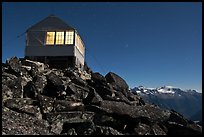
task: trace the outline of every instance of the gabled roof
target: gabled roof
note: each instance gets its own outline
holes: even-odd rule
[[[50,30],[61,30],[74,29],[74,28],[70,26],[62,20],[59,18],[53,15],[51,15],[47,17],[41,21],[34,25],[27,29],[29,30],[26,31],[36,31],[45,30],[43,31]]]

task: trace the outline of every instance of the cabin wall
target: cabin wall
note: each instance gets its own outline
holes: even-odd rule
[[[26,46],[25,51],[25,56],[74,56],[74,46]]]
[[[46,32],[42,31],[29,31],[27,34],[27,46],[43,46],[45,42]]]
[[[82,70],[83,70],[84,64],[84,56],[81,52],[79,47],[77,47],[76,39],[77,38],[75,34],[74,37],[74,41],[73,45],[47,45],[45,44],[46,40],[46,31],[28,31],[26,35],[26,42],[25,53],[25,57],[30,58],[30,59],[42,62],[47,63],[53,66],[58,67],[62,66],[63,67],[74,66],[79,68]],[[82,44],[83,42],[79,43],[77,44]]]

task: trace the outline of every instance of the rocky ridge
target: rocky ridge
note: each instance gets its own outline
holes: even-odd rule
[[[29,60],[19,59],[17,57],[13,57],[2,64],[2,134],[24,134],[29,135],[33,134],[44,135],[167,135],[188,134],[197,135],[202,134],[202,127],[184,117],[177,112],[163,109],[155,105],[148,104],[136,93],[130,92],[127,84],[124,79],[112,72],[109,72],[105,77],[99,73],[90,71],[92,70],[86,66],[84,71],[72,68],[68,68],[63,70],[51,68],[46,64]]]

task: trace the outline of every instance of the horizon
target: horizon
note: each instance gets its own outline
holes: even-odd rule
[[[90,68],[95,72],[98,72],[105,76],[110,71],[117,74],[123,78],[131,88],[141,85],[148,88],[154,88],[164,86],[170,86],[177,87],[181,89],[191,89],[202,93],[202,2],[133,2],[90,2],[88,3],[82,2],[23,2],[19,3],[15,2],[2,2],[2,63],[13,56],[20,58],[24,57],[25,40],[25,36],[24,32],[31,26],[52,14],[60,18],[79,32],[85,44],[86,52],[85,60]]]

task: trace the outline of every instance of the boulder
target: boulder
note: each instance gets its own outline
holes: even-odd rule
[[[42,94],[46,85],[47,85],[47,81],[46,76],[42,75],[36,75],[33,79],[33,80],[37,93]]]
[[[106,86],[107,84],[106,78],[102,75],[100,73],[96,72],[97,73],[93,73],[91,74],[91,78],[95,83],[97,85],[101,85],[104,86],[102,85]]]
[[[10,88],[6,85],[3,84],[2,87],[2,100],[3,104],[7,99],[12,99],[13,97],[13,93]]]
[[[36,99],[37,93],[35,85],[32,81],[29,81],[23,88],[24,93],[23,91],[23,97],[25,98],[29,98]]]
[[[37,98],[39,102],[40,107],[43,114],[47,113],[51,113],[53,111],[54,99],[50,97],[42,95],[40,95],[38,94]]]
[[[106,77],[107,82],[111,84],[116,91],[120,91],[124,93],[123,94],[127,97],[126,92],[128,92],[128,87],[129,89],[128,83],[127,85],[126,81],[116,74],[112,72],[108,72],[110,73],[106,74],[105,79]]]
[[[22,80],[24,80],[20,77],[15,78],[17,79],[12,79],[8,80],[3,84],[5,84],[9,87],[7,88],[10,88],[13,95],[13,98],[23,98],[23,89]]]
[[[8,109],[2,108],[2,134],[5,135],[51,135],[53,134],[49,132],[49,123],[46,121],[42,119],[38,119],[37,117],[34,117],[25,113],[19,113],[15,111]]]
[[[10,109],[20,113],[25,113],[29,115],[34,116],[40,119],[42,119],[42,116],[40,110],[38,106],[36,106],[36,100],[34,100],[27,98],[13,98],[15,99],[10,99],[6,100],[5,105],[7,107]]]
[[[26,65],[28,69],[29,65],[32,69],[32,67],[37,68],[37,71],[40,72],[44,71],[47,67],[44,63],[39,62],[26,59],[21,61],[23,62],[22,63],[25,67]]]
[[[90,88],[89,91],[87,98],[83,99],[83,103],[87,105],[89,104],[93,104],[97,105],[101,104],[99,103],[103,101],[103,100],[99,94],[97,93],[93,87],[88,87]]]
[[[96,126],[96,131],[94,135],[125,135],[116,130],[110,127],[98,126]]]
[[[61,96],[62,95],[61,92],[65,91],[65,85],[64,87],[63,82],[60,77],[55,74],[52,72],[48,73],[46,76],[47,80],[47,84],[44,88],[43,94],[44,94],[51,97],[55,97],[57,98]]]
[[[129,105],[123,102],[109,101],[104,100],[104,101],[100,103],[100,106],[97,106],[93,105],[88,108],[88,110],[93,111],[100,113],[102,113],[114,115],[118,116],[122,119],[125,119],[130,122],[138,121],[138,119],[139,119],[145,123],[150,124],[148,123],[155,122],[162,122],[166,121],[169,117],[170,116],[170,112],[166,110],[161,109],[152,105],[138,106],[137,107]]]
[[[9,71],[8,69],[9,72],[18,76],[20,76],[21,68],[22,65],[20,60],[15,56],[13,57],[12,57],[8,60],[6,60],[6,65],[10,66],[9,67]]]
[[[84,104],[81,102],[70,101],[62,100],[56,100],[54,103],[54,111],[59,112],[66,112],[80,110],[78,111],[83,111],[84,109]]]

